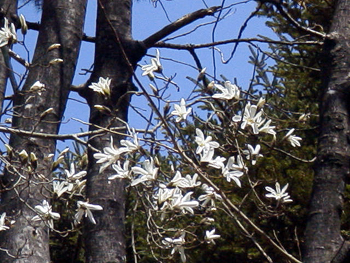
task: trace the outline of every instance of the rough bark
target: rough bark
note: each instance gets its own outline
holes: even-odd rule
[[[6,54],[6,49],[9,47],[4,47],[0,49],[0,118],[3,114],[2,110],[6,87],[9,74],[9,69],[5,62],[5,59],[9,60],[8,54]],[[3,25],[3,18],[6,17],[10,23],[13,20],[11,19],[12,15],[16,14],[17,12],[17,0],[3,0],[0,4],[0,29]]]
[[[323,96],[321,101],[320,114],[320,135],[318,145],[317,163],[315,167],[315,173],[313,190],[310,202],[309,215],[305,235],[305,243],[303,255],[303,263],[348,262],[345,255],[349,252],[349,247],[344,241],[340,233],[341,225],[341,215],[343,207],[343,196],[345,184],[349,178],[350,152],[350,120],[349,116],[350,104],[350,79],[349,75],[350,63],[350,48],[349,43],[350,39],[350,30],[348,23],[350,16],[350,0],[339,0],[334,14],[334,18],[329,36],[325,43],[325,49],[324,74],[325,78],[323,86]]]
[[[99,0],[98,5],[96,31],[96,40],[94,69],[89,82],[98,82],[99,77],[111,78],[111,99],[105,99],[88,88],[82,93],[86,97],[91,110],[90,115],[91,130],[97,129],[94,127],[113,127],[126,126],[116,119],[127,121],[127,114],[130,98],[126,93],[133,88],[131,80],[132,73],[138,60],[144,55],[144,50],[138,42],[131,39],[131,0]],[[110,167],[100,174],[99,170],[100,166],[93,157],[93,151],[89,149],[89,162],[87,186],[87,197],[90,203],[102,205],[103,211],[93,212],[97,222],[96,226],[86,221],[85,235],[86,257],[87,262],[125,262],[125,247],[124,224],[125,206],[124,183],[118,180],[109,182],[107,178],[112,172]],[[90,137],[89,144],[102,151],[104,147],[110,146],[112,134],[104,134],[106,135]],[[105,114],[95,110],[94,105],[104,105],[112,110],[112,114]],[[122,138],[113,134],[114,142],[118,142]]]
[[[83,25],[85,16],[86,0],[67,1],[63,0],[47,0],[43,2],[41,25],[38,40],[29,74],[22,90],[15,93],[13,127],[28,131],[57,134],[68,96],[71,83],[73,78],[81,40],[83,35]],[[51,139],[23,137],[12,133],[10,143],[14,151],[13,159],[9,160],[12,166],[8,168],[1,181],[4,192],[1,199],[0,211],[5,212],[17,222],[9,230],[0,232],[0,247],[8,251],[0,253],[0,262],[21,262],[46,263],[50,262],[49,247],[49,229],[44,222],[35,222],[31,220],[36,213],[31,209],[35,206],[42,204],[43,199],[49,201],[50,195],[49,185],[51,169],[51,161],[47,159],[48,154],[55,152],[56,141]],[[37,168],[21,163],[18,157],[18,153],[23,150],[35,153],[38,159]],[[40,93],[28,91],[35,81],[41,81],[45,86],[45,90]],[[48,52],[48,47],[55,43],[60,43],[62,47]],[[52,65],[48,64],[52,60],[60,57],[65,62]],[[42,113],[50,108],[54,109],[44,116]],[[18,172],[23,176],[19,180]]]

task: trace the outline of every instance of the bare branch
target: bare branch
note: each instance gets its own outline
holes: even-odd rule
[[[213,46],[223,45],[231,43],[243,42],[250,43],[257,42],[262,43],[273,44],[290,45],[288,46],[301,45],[315,45],[322,46],[324,42],[320,41],[288,41],[272,40],[268,40],[260,38],[244,38],[240,39],[232,39],[214,42],[210,43],[198,44],[175,44],[162,42],[158,42],[153,46],[158,47],[176,49],[183,50],[187,50],[204,48],[215,47]]]
[[[153,46],[159,41],[165,37],[169,35],[187,25],[201,18],[204,18],[205,16],[212,15],[216,12],[222,7],[218,6],[215,6],[207,9],[201,9],[194,12],[190,14],[188,14],[177,20],[169,25],[166,26],[157,32],[145,39],[143,42],[146,48],[149,48]]]

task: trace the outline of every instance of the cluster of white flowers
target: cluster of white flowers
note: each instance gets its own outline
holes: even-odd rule
[[[201,169],[211,169],[207,171],[218,171],[218,174],[228,182],[233,181],[238,187],[242,186],[242,178],[249,173],[248,167],[256,165],[263,156],[260,152],[263,148],[259,143],[253,144],[246,143],[244,147],[238,146],[225,157],[217,154],[219,152],[225,154],[225,146],[214,140],[215,132],[211,135],[196,127],[194,139],[196,150],[187,149],[194,154],[195,163],[201,163],[192,175],[181,176],[181,168],[174,169],[179,163],[171,165],[170,173],[160,165],[156,156],[143,155],[146,151],[142,147],[137,132],[127,126],[127,138],[121,140],[115,144],[112,137],[110,137],[110,145],[103,148],[102,152],[98,152],[93,155],[100,167],[98,172],[102,173],[111,166],[115,173],[108,172],[108,180],[122,179],[127,181],[128,188],[146,192],[150,209],[159,216],[163,223],[165,218],[172,218],[187,214],[192,216],[199,212],[214,212],[223,200],[224,194],[209,180],[205,179],[205,183],[200,182]],[[272,142],[275,142],[277,133],[271,121],[264,112],[265,98],[260,98],[256,104],[250,101],[244,104],[239,87],[228,80],[221,84],[211,83],[211,87],[215,93],[210,97],[223,103],[231,103],[235,105],[243,105],[243,110],[239,111],[231,119],[231,127],[241,129],[237,134],[245,134],[256,137],[263,135],[273,136]],[[75,166],[71,164],[70,169],[65,171],[65,175],[53,180],[53,191],[57,197],[77,195],[81,196],[86,183],[85,171],[75,172]],[[171,255],[180,254],[182,262],[186,262],[185,248],[186,244],[186,231],[177,228],[177,233],[172,237],[166,237],[165,232],[159,235],[165,248],[171,249]],[[90,203],[86,201],[77,201],[77,211],[74,217],[74,225],[80,224],[83,217],[88,218],[91,223],[96,224],[92,211],[104,210],[102,206]],[[33,217],[33,221],[44,221],[53,229],[53,220],[58,220],[61,216],[53,210],[45,199],[42,204],[34,207],[37,215]],[[167,117],[175,116],[174,127],[185,128],[179,123],[187,120],[192,111],[191,105],[182,98],[178,104],[174,103],[174,109]],[[266,185],[265,197],[274,199],[279,204],[293,202],[287,191],[288,183],[282,189],[277,181],[274,189]],[[142,66],[143,74],[154,81],[156,73],[162,73],[159,49],[155,57],[151,59],[151,64]],[[111,79],[101,77],[97,83],[93,83],[88,87],[108,99],[111,94]],[[202,243],[215,244],[215,240],[220,238],[212,224],[215,219],[204,217],[202,225],[211,227],[203,234]],[[293,147],[300,146],[301,138],[292,133],[296,130],[292,129],[281,139],[290,143]],[[37,81],[29,91],[36,92],[44,90],[45,85]],[[8,229],[4,224],[5,213],[0,217],[0,231]],[[62,160],[65,151],[63,151],[56,162]],[[28,158],[28,154],[21,153],[22,159]],[[203,78],[206,73],[203,69],[201,73]],[[155,86],[150,86],[155,90]]]
[[[81,195],[81,193],[84,188],[86,184],[86,179],[82,179],[84,178],[87,172],[85,171],[81,171],[77,173],[75,171],[75,167],[73,163],[72,163],[70,167],[70,170],[65,170],[65,174],[66,176],[64,179],[60,178],[60,180],[54,180],[53,185],[53,191],[57,196],[58,197],[62,196],[65,193],[69,193],[70,195],[77,194]]]
[[[38,214],[31,219],[34,221],[42,221],[47,222],[47,223],[52,230],[54,228],[53,224],[53,220],[57,220],[60,219],[60,214],[52,211],[52,206],[45,200],[43,200],[42,205],[36,205],[34,208],[37,213]]]
[[[186,244],[186,232],[181,232],[180,234],[175,237],[171,238],[172,237],[165,237],[162,241],[163,245],[165,245],[165,248],[171,249],[171,255],[173,255],[177,252],[180,256],[181,260],[183,263],[187,261],[184,245]],[[206,243],[211,244],[215,244],[215,240],[220,238],[221,236],[215,233],[215,228],[213,228],[213,229],[209,231],[209,230],[205,231],[205,234],[204,239]]]
[[[121,140],[119,144],[123,147],[119,147],[119,148],[115,146],[113,141],[113,137],[111,137],[110,147],[106,147],[103,149],[103,153],[96,153],[94,154],[94,158],[98,160],[97,163],[101,163],[100,172],[101,173],[108,167],[111,165],[116,163],[119,159],[122,154],[130,153],[134,152],[138,150],[140,146],[139,143],[138,135],[135,131],[134,129],[128,129],[129,131],[130,136],[133,140],[132,141],[126,140]],[[120,170],[120,162],[118,168],[113,167],[119,174]],[[121,178],[117,176],[113,179],[117,178]]]

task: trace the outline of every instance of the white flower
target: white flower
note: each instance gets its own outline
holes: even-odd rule
[[[186,262],[186,256],[184,252],[184,248],[183,246],[185,243],[185,232],[182,232],[181,236],[177,238],[170,238],[168,237],[163,240],[162,243],[168,247],[173,247],[172,252],[171,250],[171,255],[173,255],[177,252],[179,253],[181,258],[182,262]]]
[[[77,173],[75,173],[75,167],[73,163],[71,163],[70,167],[70,171],[69,171],[65,169],[65,172],[67,177],[67,181],[70,182],[75,182],[75,181],[80,179],[84,177],[87,173],[86,171],[81,171]]]
[[[229,81],[225,81],[224,85],[225,87],[219,84],[215,84],[213,85],[223,93],[218,93],[213,95],[212,97],[214,98],[226,100],[230,100],[234,98],[238,100],[239,100],[240,96],[240,91],[238,87],[234,84],[230,84],[232,83]]]
[[[142,165],[143,167],[144,168],[138,167],[133,167],[131,168],[133,173],[137,175],[141,175],[142,176],[132,181],[131,186],[134,186],[142,182],[146,181],[155,180],[157,176],[158,170],[160,168],[156,168],[154,165],[154,162],[152,157],[151,156],[150,160],[145,160]]]
[[[29,92],[36,92],[40,95],[41,95],[41,91],[45,90],[45,84],[44,84],[39,81],[37,81],[30,87]]]
[[[187,210],[189,213],[194,214],[194,212],[192,208],[196,207],[200,206],[199,205],[198,201],[190,200],[190,198],[193,192],[187,192],[185,196],[179,195],[176,196],[172,201],[170,205],[169,209],[174,210],[178,210],[182,213],[185,214]]]
[[[245,108],[243,116],[243,119],[241,115],[236,115],[231,119],[235,122],[239,122],[242,121],[241,125],[241,129],[245,129],[247,126],[251,126],[252,129],[254,134],[258,134],[259,132],[259,126],[262,124],[263,120],[261,116],[264,113],[261,109],[258,113],[257,111],[257,107],[256,105],[252,105],[248,102],[245,107]]]
[[[109,97],[111,93],[110,89],[111,79],[107,77],[107,78],[100,77],[98,83],[94,82],[90,85],[89,84],[89,88],[93,89],[94,91],[99,93],[107,97]]]
[[[77,213],[75,215],[75,224],[79,224],[81,221],[83,215],[85,215],[85,217],[88,217],[90,221],[94,224],[96,224],[96,222],[91,211],[94,210],[103,210],[102,206],[98,205],[89,204],[88,202],[78,201],[77,203],[78,209]]]
[[[118,164],[113,164],[112,167],[117,173],[108,177],[109,180],[120,179],[127,179],[125,178],[131,179],[129,167],[129,162],[130,161],[126,160],[123,165],[123,167],[122,168],[119,160],[117,163]]]
[[[180,172],[178,171],[177,171],[174,177],[168,185],[175,186],[182,188],[193,188],[198,186],[202,183],[200,182],[196,182],[198,177],[198,174],[194,174],[192,179],[190,175],[186,175],[186,177],[182,177]]]
[[[200,155],[200,162],[208,162],[208,163],[212,161],[213,160],[214,152],[214,148],[209,148],[211,147],[207,148],[207,147],[203,149]]]
[[[274,129],[277,127],[275,126],[270,126],[271,122],[271,120],[267,120],[266,122],[261,122],[259,126],[259,132],[264,133],[270,134],[274,136],[276,135],[276,133]]]
[[[172,189],[166,188],[159,188],[159,189],[156,195],[155,196],[156,201],[157,199],[157,204],[160,205],[165,204],[159,209],[164,210],[169,207],[169,205],[168,201],[176,196],[181,195],[181,190],[178,188],[170,188]]]
[[[221,195],[217,194],[214,189],[214,188],[207,185],[208,184],[203,184],[202,186],[202,190],[206,193],[204,194],[199,196],[198,199],[200,201],[204,203],[200,204],[204,207],[210,202],[210,206],[214,208],[215,208],[215,200],[223,201]]]
[[[142,76],[146,76],[146,75],[152,80],[154,80],[155,77],[154,72],[162,73],[162,66],[160,62],[160,53],[158,49],[156,51],[156,57],[151,59],[151,64],[146,64],[148,65],[141,66],[141,68],[144,72],[143,71]]]
[[[249,150],[243,150],[244,154],[246,154],[246,158],[249,160],[251,160],[252,165],[255,165],[259,157],[263,157],[262,153],[261,155],[260,152],[261,147],[258,143],[255,148],[251,145],[249,144],[247,145],[248,149]]]
[[[206,231],[205,234],[205,240],[208,244],[210,243],[215,244],[215,241],[213,240],[218,239],[222,236],[215,234],[215,227],[214,229],[210,231]]]
[[[227,159],[221,156],[217,156],[216,158],[209,161],[208,164],[210,166],[217,169],[223,169],[225,167],[224,162]]]
[[[192,108],[188,108],[187,110],[185,100],[182,98],[179,105],[177,104],[174,105],[175,110],[171,112],[172,115],[177,116],[179,116],[176,118],[176,122],[179,122],[183,120],[186,120],[187,116],[192,110]]]
[[[80,184],[82,183],[80,182],[84,182],[87,180],[79,181],[88,173],[85,171],[81,171],[77,173],[75,173],[75,168],[73,163],[71,163],[70,170],[71,171],[65,170],[66,176],[67,174],[68,191],[72,191],[73,192],[77,191],[76,186]],[[73,190],[74,188],[74,191]]]
[[[217,148],[220,146],[218,142],[214,141],[212,141],[212,137],[210,136],[209,135],[206,139],[203,133],[200,129],[196,128],[196,132],[197,136],[196,135],[195,140],[198,145],[197,150],[196,148],[196,153],[199,154],[201,153],[203,149],[207,147],[210,148]]]
[[[265,98],[261,97],[260,97],[258,102],[257,105],[258,108],[262,108],[265,104],[266,102]]]
[[[52,208],[46,200],[43,200],[42,205],[38,205],[34,207],[34,208],[38,214],[31,219],[34,221],[42,221],[40,220],[47,221],[47,222],[50,228],[53,228],[53,219],[56,220],[57,220],[60,218],[60,214],[55,212],[52,212]]]
[[[17,42],[17,38],[15,26],[12,22],[9,27],[9,23],[6,17],[4,19],[4,27],[1,28],[0,33],[0,47],[6,46],[6,45]]]
[[[269,193],[265,195],[266,197],[275,199],[279,202],[285,203],[294,201],[290,198],[290,197],[288,193],[286,191],[289,185],[288,183],[284,186],[282,190],[280,189],[280,185],[277,181],[275,185],[276,189],[276,190],[268,186],[264,188],[271,193]]]
[[[0,218],[0,231],[3,231],[9,229],[9,227],[5,225],[6,212],[2,213],[2,214]]]
[[[95,159],[98,159],[97,163],[103,163],[103,164],[100,168],[99,172],[101,173],[110,165],[116,162],[119,158],[121,154],[127,152],[127,148],[123,147],[119,148],[115,147],[113,143],[113,137],[111,137],[111,142],[110,147],[105,147],[103,150],[104,153],[96,153],[93,155]]]
[[[53,192],[58,196],[56,197],[60,197],[63,194],[68,191],[68,187],[67,182],[63,181],[62,182],[58,181],[53,181]]]
[[[227,181],[229,182],[232,180],[231,179],[235,181],[238,186],[241,187],[241,183],[239,179],[239,177],[243,176],[246,171],[248,170],[244,163],[243,159],[239,154],[237,157],[237,164],[235,164],[235,158],[234,156],[230,157],[227,163],[222,172],[223,176],[226,177]]]
[[[120,141],[120,145],[125,146],[127,152],[132,152],[137,151],[140,147],[138,136],[138,133],[136,133],[134,127],[131,131],[130,129],[129,132],[133,139],[133,142],[132,142],[128,140],[122,140]]]
[[[294,128],[290,130],[289,130],[287,134],[285,135],[283,139],[287,139],[291,144],[294,147],[298,146],[300,147],[301,145],[299,141],[303,140],[302,139],[302,138],[291,134],[293,133],[295,129]]]

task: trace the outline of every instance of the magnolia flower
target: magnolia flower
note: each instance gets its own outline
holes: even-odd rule
[[[21,31],[24,36],[27,32],[28,28],[25,18],[23,14],[22,13],[19,17],[20,22],[21,26]]]
[[[303,122],[301,123],[305,123],[308,119],[310,119],[311,114],[309,113],[305,113],[301,115],[298,119],[298,121]]]
[[[168,237],[163,240],[162,243],[168,247],[173,247],[172,252],[171,250],[171,255],[173,255],[177,252],[179,253],[181,258],[182,262],[186,262],[186,256],[184,252],[184,248],[183,246],[185,243],[185,232],[182,232],[181,236],[177,238],[170,238]]]
[[[158,49],[156,51],[156,57],[151,59],[151,64],[148,64],[141,67],[141,68],[144,72],[143,71],[142,76],[146,76],[146,75],[152,80],[154,80],[155,77],[154,72],[158,72],[161,73],[162,71],[162,66],[160,62],[160,53]]]
[[[204,203],[200,204],[204,207],[210,202],[210,206],[214,208],[215,208],[215,200],[223,201],[221,195],[217,194],[214,189],[214,188],[207,185],[208,184],[203,184],[201,188],[206,193],[204,194],[199,196],[198,199],[200,201]]]
[[[265,133],[270,134],[274,136],[276,135],[276,133],[274,129],[277,127],[275,126],[270,126],[271,122],[271,120],[267,120],[266,122],[261,122],[259,126],[259,133]]]
[[[260,108],[262,108],[264,106],[266,102],[265,98],[261,97],[260,97],[257,103],[257,107]]]
[[[192,179],[190,175],[186,175],[186,177],[182,177],[180,172],[178,171],[177,171],[174,177],[169,184],[171,186],[176,186],[182,188],[193,188],[198,186],[202,183],[200,182],[196,182],[198,177],[198,174],[194,174]]]
[[[129,132],[133,139],[133,142],[132,142],[128,140],[122,140],[120,141],[120,145],[125,146],[126,150],[126,152],[133,152],[137,151],[140,147],[138,136],[138,133],[136,133],[134,127],[131,131],[130,129]]]
[[[263,120],[261,116],[264,113],[261,109],[258,113],[257,111],[257,107],[256,105],[252,105],[248,102],[245,107],[245,108],[243,116],[243,119],[241,115],[236,115],[231,119],[235,122],[238,122],[242,121],[241,125],[241,129],[244,129],[248,126],[246,125],[251,126],[252,129],[254,134],[258,134],[259,132],[259,126],[262,124]]]
[[[41,96],[41,91],[44,91],[45,89],[45,84],[44,84],[39,81],[37,81],[30,87],[29,92],[37,92],[39,96],[40,94]]]
[[[280,189],[280,185],[277,181],[275,185],[276,189],[276,190],[268,186],[264,188],[271,193],[269,193],[265,195],[266,197],[275,199],[279,202],[285,203],[294,201],[290,198],[290,197],[288,193],[286,191],[289,185],[288,183],[284,186],[282,190]]]
[[[184,196],[180,195],[182,194],[176,196],[172,201],[169,208],[172,210],[178,210],[182,213],[185,214],[187,210],[189,213],[194,214],[194,212],[192,208],[196,207],[200,206],[199,205],[198,201],[190,200],[190,198],[193,192],[189,192]]]
[[[111,79],[107,77],[107,78],[100,77],[98,83],[93,82],[89,87],[90,88],[96,92],[101,94],[105,96],[105,97],[109,97],[111,93],[110,87],[111,81]]]
[[[287,139],[291,144],[294,147],[298,146],[300,147],[301,145],[299,141],[303,140],[302,139],[302,138],[291,134],[293,133],[295,129],[294,128],[290,130],[289,130],[287,134],[285,135],[283,139]]]
[[[57,220],[60,218],[60,214],[55,212],[52,212],[52,208],[46,200],[43,200],[42,205],[38,205],[34,207],[34,208],[38,214],[31,219],[34,221],[42,221],[40,220],[47,221],[47,222],[50,228],[53,228],[53,220]]]
[[[255,165],[259,157],[263,157],[263,155],[259,153],[261,148],[261,147],[258,143],[255,148],[251,145],[249,144],[247,145],[248,149],[243,151],[246,156],[247,160],[251,160],[252,165]]]
[[[57,196],[58,198],[63,194],[68,191],[68,187],[67,182],[63,181],[62,182],[58,181],[53,181],[53,191]]]
[[[185,100],[182,98],[179,105],[175,104],[174,106],[175,110],[171,112],[172,115],[177,116],[179,116],[176,118],[176,122],[179,122],[183,120],[186,120],[187,116],[192,110],[192,108],[188,108],[187,110]]]
[[[217,169],[223,169],[225,167],[224,162],[227,159],[221,156],[217,156],[216,158],[209,161],[208,164],[210,166]]]
[[[168,201],[173,198],[177,196],[181,195],[181,190],[178,188],[169,188],[163,187],[165,188],[160,187],[155,197],[156,200],[158,205],[160,205],[164,204],[160,210],[165,210],[169,205]]]
[[[5,225],[6,212],[2,213],[2,214],[0,218],[0,231],[3,231],[9,229],[9,227]]]
[[[235,157],[233,156],[229,158],[227,163],[222,172],[223,176],[226,177],[227,181],[230,182],[231,180],[235,181],[238,186],[241,187],[241,183],[239,179],[239,177],[243,176],[246,171],[248,170],[244,163],[243,159],[239,154],[237,157],[237,164],[235,164]]]
[[[88,202],[78,201],[77,203],[78,209],[76,214],[75,215],[75,223],[76,225],[80,223],[83,215],[85,215],[85,217],[88,217],[90,221],[94,224],[96,224],[96,222],[91,211],[94,210],[103,210],[102,206],[98,205],[90,204]]]
[[[6,17],[4,19],[4,27],[1,28],[0,33],[0,48],[9,44],[17,42],[17,38],[15,25],[12,22],[9,27],[9,23]]]
[[[220,235],[215,234],[215,227],[214,229],[210,231],[206,231],[205,234],[205,240],[208,244],[213,243],[211,244],[215,244],[215,241],[213,240],[221,238],[220,237]]]
[[[69,171],[65,169],[65,172],[67,177],[67,181],[70,182],[75,182],[75,181],[80,179],[84,177],[87,173],[86,171],[81,171],[77,173],[75,173],[75,167],[73,163],[71,163],[70,168],[70,170]]]
[[[198,145],[197,150],[196,148],[196,153],[199,154],[203,151],[204,148],[217,148],[220,146],[218,142],[214,141],[212,141],[212,137],[210,136],[209,135],[206,139],[203,133],[200,129],[196,128],[196,132],[197,136],[196,135],[195,140]]]
[[[240,91],[238,87],[234,84],[230,84],[232,83],[229,81],[225,81],[224,84],[225,87],[219,84],[215,84],[213,85],[223,93],[218,93],[213,95],[212,97],[214,98],[226,100],[230,100],[234,98],[238,100],[239,100],[240,96]]]
[[[87,173],[86,171],[81,171],[77,173],[75,173],[75,168],[73,162],[70,167],[70,171],[66,170],[65,171],[67,178],[68,187],[67,189],[68,191],[73,193],[77,191],[76,186],[81,184],[83,182],[86,182],[86,180],[80,181]],[[84,183],[82,184],[85,185]]]
[[[86,179],[81,181],[79,180],[77,180],[75,181],[73,189],[71,190],[71,194],[75,194],[77,193],[78,195],[82,195],[81,191],[85,188],[86,184],[86,180],[87,181]]]
[[[145,160],[142,165],[143,167],[144,168],[138,167],[132,167],[131,169],[134,174],[140,175],[142,176],[132,181],[131,186],[134,186],[142,182],[146,181],[155,180],[157,176],[158,170],[160,168],[156,168],[154,165],[154,162],[152,157],[151,156],[150,160]]]
[[[118,164],[113,164],[112,167],[117,173],[108,177],[109,180],[120,179],[127,179],[125,178],[131,179],[131,176],[129,168],[129,162],[130,161],[126,160],[123,165],[123,167],[122,168],[119,160],[117,163]]]
[[[200,157],[200,162],[208,162],[208,163],[212,161],[213,160],[214,152],[214,148],[209,147],[209,148],[208,147],[204,148],[201,152]]]
[[[104,153],[96,153],[93,155],[95,159],[98,159],[97,163],[103,163],[103,164],[100,168],[99,172],[101,173],[110,165],[116,162],[119,158],[121,154],[126,152],[129,150],[128,149],[124,147],[118,148],[114,146],[113,141],[113,137],[111,137],[111,142],[110,147],[105,147],[103,150]]]

